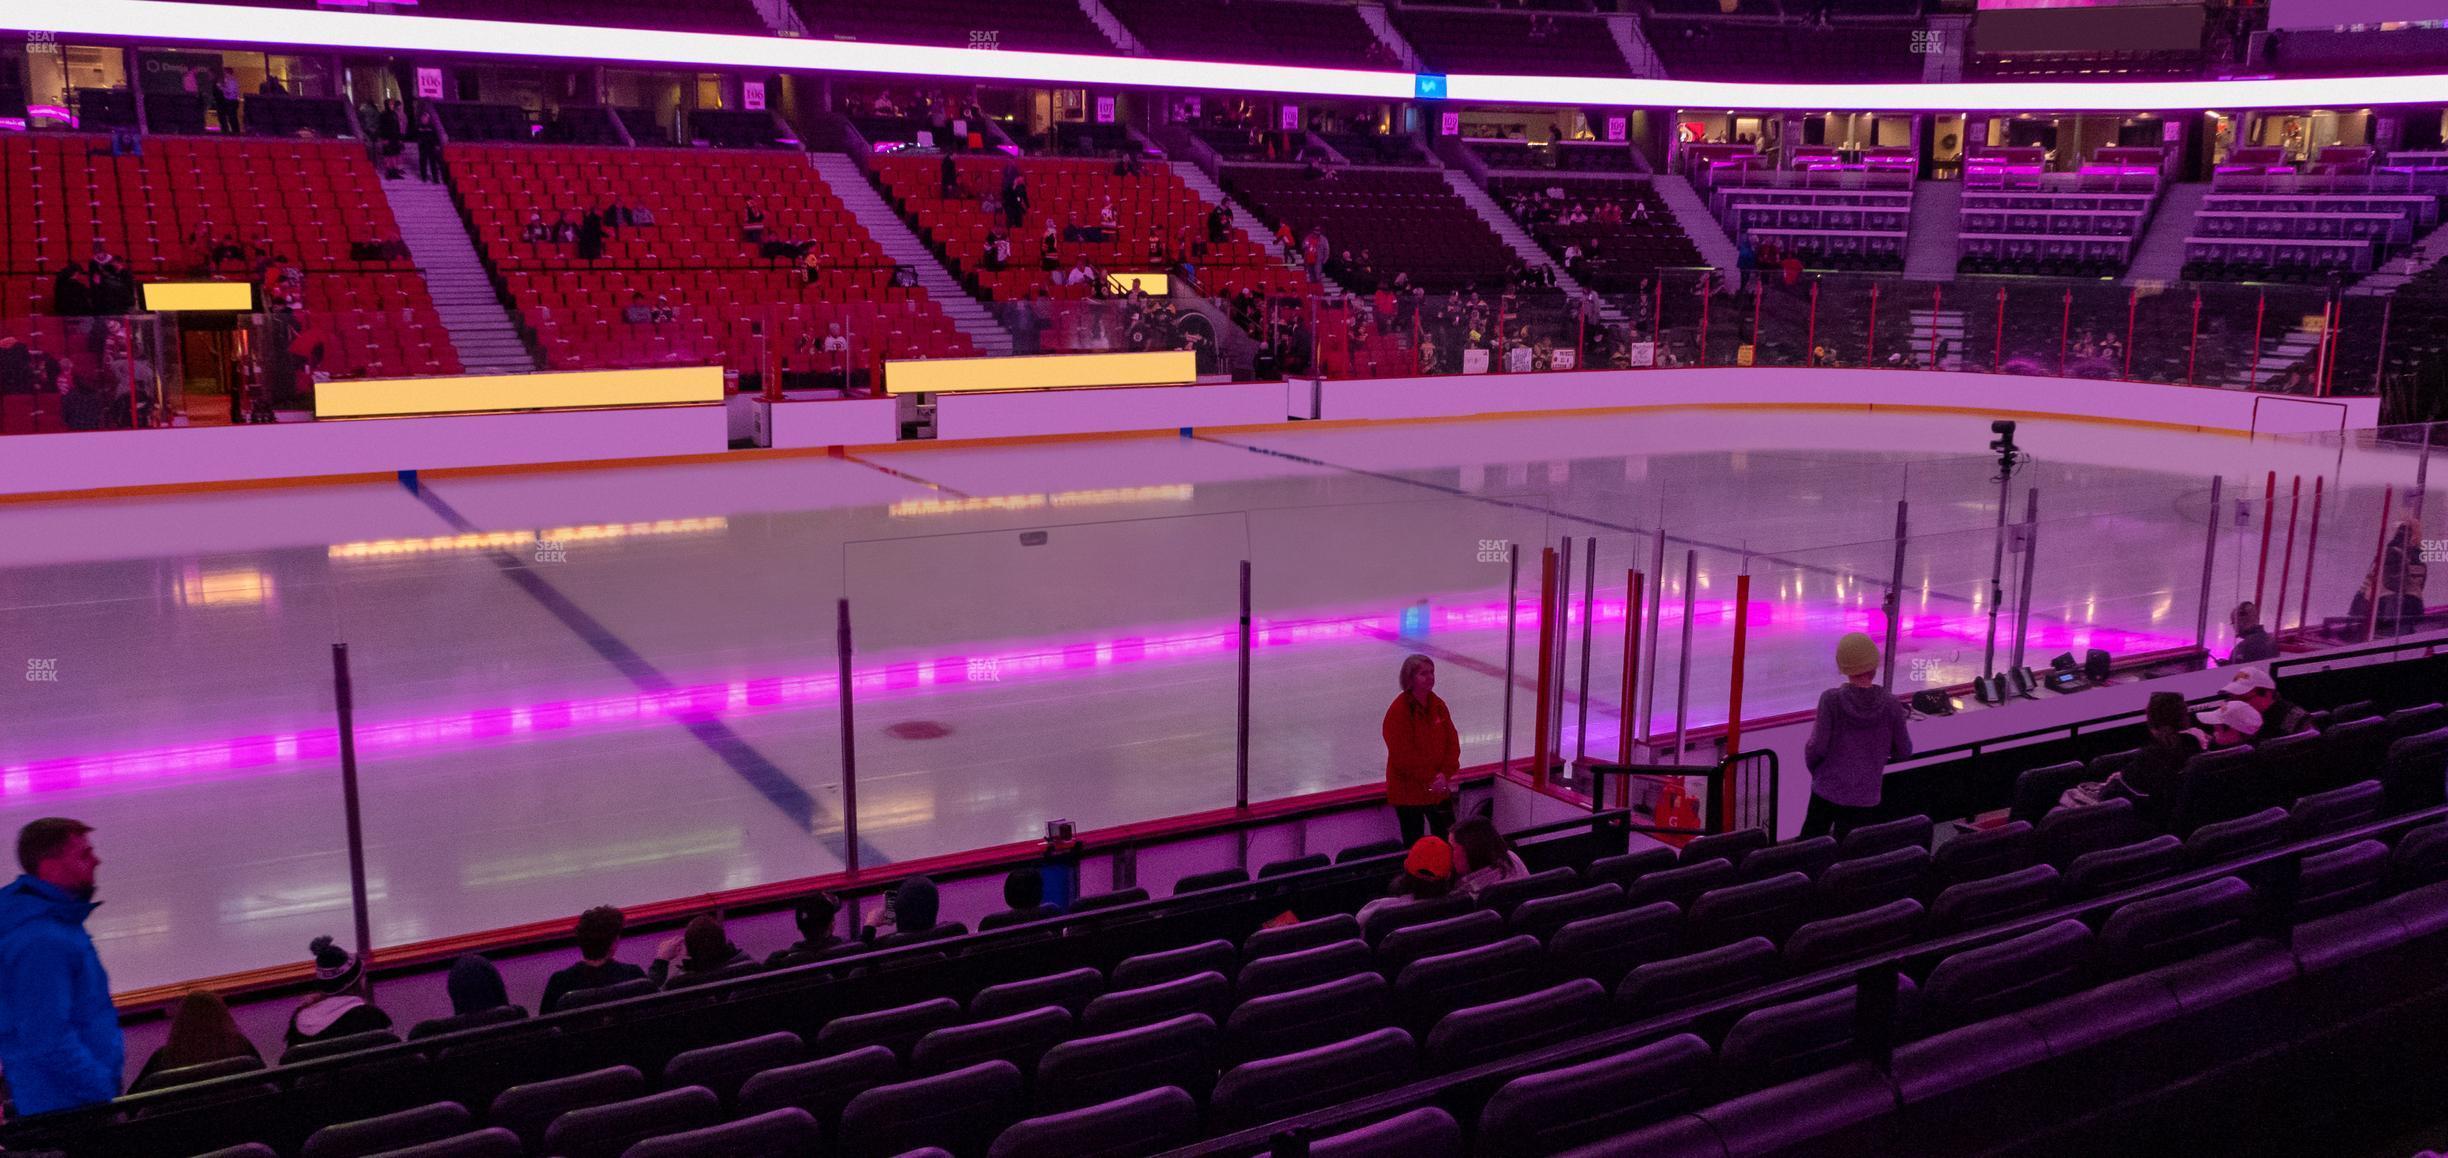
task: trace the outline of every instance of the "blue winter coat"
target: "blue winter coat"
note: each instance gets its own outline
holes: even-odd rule
[[[28,1115],[108,1101],[119,1094],[124,1062],[124,1046],[106,975],[84,923],[97,906],[31,876],[22,875],[0,892],[0,1075],[5,1077],[18,1113]]]

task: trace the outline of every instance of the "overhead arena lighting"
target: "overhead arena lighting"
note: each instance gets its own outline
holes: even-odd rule
[[[1721,82],[1628,78],[1433,74],[891,44],[187,3],[170,0],[0,0],[0,28],[148,42],[238,43],[389,52],[420,52],[678,66],[922,76],[1061,85],[1227,90],[1392,100],[1421,98],[1526,105],[1812,110],[1838,108],[1861,112],[2024,109],[2058,112],[2372,106],[2436,102],[2448,86],[2448,74],[2188,81],[1811,84]]]

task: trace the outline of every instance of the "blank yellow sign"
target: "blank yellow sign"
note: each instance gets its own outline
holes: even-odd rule
[[[628,370],[324,382],[315,387],[315,411],[317,418],[350,418],[598,408],[721,402],[723,398],[723,372],[718,366]]]
[[[144,310],[151,312],[195,312],[199,311],[254,312],[254,286],[249,282],[226,281],[201,282],[155,282],[142,284]]]
[[[1105,275],[1109,292],[1118,295],[1127,295],[1135,285],[1150,296],[1161,297],[1169,295],[1169,275],[1158,272],[1110,272]]]
[[[1195,355],[1188,351],[1165,351],[898,361],[887,361],[885,383],[890,394],[987,392],[1017,390],[1190,384],[1197,376]]]

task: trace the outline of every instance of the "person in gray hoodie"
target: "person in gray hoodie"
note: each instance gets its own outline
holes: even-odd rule
[[[1841,637],[1836,652],[1836,666],[1847,682],[1824,692],[1818,702],[1814,727],[1803,752],[1812,780],[1811,796],[1800,834],[1804,838],[1833,833],[1870,821],[1881,796],[1886,764],[1910,757],[1913,750],[1903,704],[1874,681],[1881,660],[1877,645],[1865,634],[1856,632]]]

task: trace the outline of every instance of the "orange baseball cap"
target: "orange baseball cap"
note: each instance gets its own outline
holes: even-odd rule
[[[1411,877],[1427,880],[1442,880],[1451,877],[1453,868],[1453,855],[1450,845],[1443,839],[1433,836],[1422,836],[1411,848],[1404,863],[1404,872]]]

